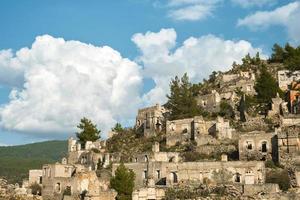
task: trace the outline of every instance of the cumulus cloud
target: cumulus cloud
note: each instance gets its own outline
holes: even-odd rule
[[[21,64],[20,60],[17,58],[13,58],[13,55],[12,50],[8,49],[10,50],[1,50],[0,53],[0,85],[3,85],[13,87],[21,86],[23,83],[23,75],[25,66]]]
[[[165,103],[165,96],[169,90],[169,82],[175,75],[182,76],[186,71],[194,82],[198,82],[207,77],[212,71],[225,70],[229,69],[233,61],[240,62],[242,57],[249,53],[253,55],[257,52],[261,53],[261,49],[253,47],[249,42],[242,40],[236,41],[228,40],[212,35],[188,38],[181,44],[176,44],[177,35],[175,29],[162,29],[158,32],[138,33],[132,36],[132,40],[140,50],[141,54],[134,62],[121,56],[118,52],[107,46],[99,47],[77,41],[67,41],[47,35],[38,36],[30,48],[23,48],[14,53],[10,50],[2,50],[0,60],[0,72],[6,70],[6,76],[0,76],[0,84],[8,83],[14,86],[9,96],[9,102],[0,107],[0,128],[10,131],[14,131],[31,134],[43,134],[47,136],[51,134],[69,135],[75,133],[75,128],[81,117],[86,116],[96,123],[105,134],[117,121],[130,123],[134,118],[139,107],[159,103]],[[155,83],[155,87],[145,94],[141,95],[141,90],[143,83],[143,79],[152,79]],[[11,80],[7,77],[16,77]]]
[[[96,122],[103,132],[108,131],[119,119],[129,119],[133,117],[140,102],[139,94],[142,83],[142,77],[140,71],[140,67],[134,62],[122,57],[118,52],[107,46],[99,47],[77,41],[66,41],[61,38],[56,38],[46,35],[37,37],[31,48],[23,48],[17,51],[15,55],[9,50],[1,51],[0,58],[0,72],[7,72],[6,77],[0,75],[1,82],[8,82],[10,76],[15,77],[19,81],[19,76],[23,75],[23,86],[12,90],[10,94],[10,99],[8,103],[0,107],[0,123],[1,127],[7,130],[31,133],[51,134],[56,133],[72,134],[81,117],[85,116]]]
[[[239,64],[242,58],[248,53],[252,55],[259,51],[264,58],[261,48],[255,48],[248,42],[243,40],[235,41],[223,39],[213,35],[206,35],[198,38],[192,37],[185,40],[183,44],[174,49],[176,42],[176,33],[174,29],[162,29],[159,33],[148,32],[145,34],[140,33],[136,34],[132,37],[133,41],[141,51],[141,55],[137,60],[144,65],[143,76],[152,78],[157,86],[143,96],[144,101],[150,104],[157,102],[163,103],[166,99],[165,95],[168,92],[170,79],[177,75],[182,76],[186,71],[193,82],[198,82],[207,77],[212,71],[225,70],[229,69],[231,65],[235,60]]]
[[[256,7],[269,6],[276,4],[277,2],[277,0],[231,0],[232,3],[240,6],[244,8],[248,8],[258,6]]]
[[[259,30],[263,30],[275,25],[281,26],[285,27],[289,37],[291,41],[299,45],[300,41],[300,28],[299,24],[300,14],[300,2],[296,1],[275,9],[271,11],[259,11],[246,17],[242,19],[239,19],[237,25],[240,26],[245,26],[255,31]]]
[[[208,1],[204,0],[169,0],[167,4],[167,6],[169,9],[168,16],[173,19],[179,21],[185,21],[183,20],[189,21],[193,21],[202,20],[210,16],[212,16],[217,6],[223,0],[212,0]]]

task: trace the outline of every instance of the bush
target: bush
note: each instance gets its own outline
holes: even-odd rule
[[[41,193],[42,189],[40,185],[36,183],[32,183],[34,184],[30,185],[30,189],[33,190],[30,192],[34,195],[41,195]]]
[[[268,168],[270,168],[275,169],[276,167],[275,163],[271,160],[269,160],[265,162],[265,166]]]
[[[235,116],[234,110],[232,106],[228,103],[225,101],[221,101],[220,106],[220,108],[219,115],[228,119],[233,119]]]
[[[69,186],[67,186],[63,193],[63,195],[70,196],[71,196],[71,187]]]
[[[100,150],[96,148],[92,148],[91,150],[95,153],[100,153]]]
[[[279,186],[281,190],[286,191],[290,188],[290,181],[289,177],[288,172],[287,170],[283,170],[277,171],[274,170],[266,174],[266,183],[277,183]]]

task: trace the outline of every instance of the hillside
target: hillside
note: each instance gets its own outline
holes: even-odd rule
[[[8,181],[13,183],[17,182],[21,183],[23,179],[28,177],[28,169],[41,169],[42,165],[48,163],[52,163],[60,160],[67,152],[67,141],[47,141],[43,142],[36,143],[17,146],[0,147],[0,177],[5,177]]]

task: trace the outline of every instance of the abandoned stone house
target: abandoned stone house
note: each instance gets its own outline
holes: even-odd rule
[[[288,90],[290,86],[293,81],[299,81],[300,79],[300,71],[297,71],[291,72],[288,70],[279,70],[277,73],[278,84],[280,89],[284,91]]]
[[[211,162],[182,162],[181,159],[148,159],[146,160],[137,160],[137,162],[124,163],[126,167],[134,171],[136,175],[135,184],[135,191],[133,194],[136,199],[147,199],[148,195],[156,198],[152,199],[161,199],[163,194],[162,188],[166,188],[184,184],[197,183],[204,183],[213,182],[217,183],[220,179],[219,175],[222,173],[222,177],[226,176],[226,180],[221,181],[237,184],[245,185],[264,184],[265,180],[265,167],[264,162],[258,161],[227,161],[227,159],[223,159],[223,161]],[[112,167],[112,175],[120,164],[118,163],[114,163]],[[168,153],[166,152],[161,152],[161,155]],[[152,188],[149,190],[146,188]],[[152,148],[157,150],[157,148]]]
[[[103,176],[100,180],[97,176],[95,171],[91,171],[87,169],[80,165],[74,165],[55,163],[57,164],[49,164],[43,166],[43,180],[42,195],[44,200],[48,200],[73,199],[78,198],[86,200],[102,200],[109,199],[113,200],[117,194],[108,188],[107,185],[109,181],[109,177],[105,178]]]
[[[110,155],[105,150],[105,142],[99,141],[92,142],[88,141],[83,145],[71,137],[68,141],[68,158],[62,158],[61,163],[47,164],[43,165],[42,170],[31,170],[29,173],[29,186],[33,183],[39,183],[42,187],[42,196],[44,200],[55,200],[80,198],[86,200],[113,200],[116,196],[116,192],[108,188],[110,177],[110,173],[101,172],[101,178],[97,177],[96,171],[99,164],[105,168],[111,161]]]
[[[289,90],[288,95],[288,104],[290,112],[290,113],[295,114],[300,114],[300,95],[299,91],[295,90]]]
[[[272,151],[276,149],[275,143],[276,143],[274,135],[276,134],[272,133],[268,133],[261,131],[255,131],[245,134],[241,134],[239,137],[239,160],[261,160],[263,161],[268,160],[272,160],[274,157],[274,151]]]
[[[155,135],[155,133],[161,131],[163,127],[165,119],[165,115],[167,114],[167,110],[162,106],[158,104],[157,104],[154,106],[141,109],[138,110],[138,115],[137,113],[135,128],[139,130],[141,130],[144,135],[144,136],[149,137]]]
[[[35,183],[39,184],[40,186],[42,183],[42,178],[43,174],[41,173],[44,171],[37,169],[31,169],[33,170],[29,170],[29,175],[28,184],[31,185]]]
[[[239,78],[241,78],[251,80],[255,80],[255,73],[253,71],[249,70],[250,71],[240,71],[237,73],[235,73],[231,74],[233,73],[222,74],[222,82],[224,83],[233,81]]]
[[[109,154],[106,152],[105,145],[105,141],[94,141],[96,142],[87,141],[84,146],[78,141],[74,139],[71,136],[68,141],[68,157],[63,162],[71,164],[81,164],[88,168],[95,170],[96,170],[99,162],[101,162],[102,165],[106,167],[109,163],[111,159]]]
[[[292,160],[300,160],[299,154],[300,152],[300,141],[299,137],[300,129],[299,125],[295,125],[287,127],[282,127],[276,130],[277,134],[277,144],[276,144],[278,148],[278,156],[279,162],[284,163],[288,162]]]
[[[147,152],[134,154],[129,158],[130,162],[138,163],[142,163],[145,162],[145,163],[154,161],[161,162],[177,162],[181,159],[178,152],[161,152],[159,148],[159,144],[160,143],[156,142],[152,145],[152,150],[151,152]]]
[[[166,142],[167,146],[173,146],[177,143],[183,144],[191,141],[195,141],[199,145],[204,145],[215,139],[222,139],[227,138],[231,139],[234,130],[230,127],[229,121],[223,120],[225,118],[219,117],[214,121],[210,121],[204,120],[202,116],[194,116],[196,117],[185,119],[175,120],[166,122]]]

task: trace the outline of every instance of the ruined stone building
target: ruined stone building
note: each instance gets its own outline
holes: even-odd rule
[[[288,90],[290,86],[293,81],[299,81],[300,79],[300,71],[296,71],[292,72],[288,70],[280,70],[277,72],[277,76],[279,87],[280,89],[284,91]]]
[[[274,152],[276,147],[274,144],[275,137],[274,139],[275,134],[273,133],[266,133],[262,131],[255,131],[253,132],[248,132],[250,133],[240,135],[239,144],[239,159],[242,160],[261,160],[263,161],[268,160],[272,160],[274,155]]]
[[[293,160],[300,160],[299,154],[300,152],[300,141],[299,137],[300,129],[299,125],[292,125],[294,126],[285,127],[279,128],[281,129],[276,130],[277,134],[277,144],[276,144],[278,148],[278,156],[279,162],[284,163],[289,162]]]
[[[183,162],[178,159],[168,160],[170,159],[160,159],[151,158],[135,162],[125,163],[125,166],[136,173],[134,199],[147,199],[151,196],[152,199],[162,199],[164,192],[161,190],[179,185],[198,183],[218,182],[222,181],[227,183],[228,182],[234,184],[246,185],[265,184],[265,167],[264,162],[258,161],[227,161],[227,159],[223,159],[223,161],[211,162]],[[114,163],[112,170],[113,175],[119,164],[119,163]],[[168,153],[166,152],[161,152],[161,155]],[[222,177],[220,181],[220,175]]]
[[[195,141],[199,145],[203,145],[207,144],[215,138],[217,139],[232,138],[233,130],[230,126],[228,121],[224,120],[224,118],[219,117],[214,121],[210,121],[204,120],[202,116],[197,116],[192,118],[168,121],[166,123],[166,140],[167,146],[173,146],[177,143],[186,143],[191,141]]]
[[[233,74],[223,74],[219,76],[223,77],[218,81],[218,88],[213,89],[210,94],[199,94],[196,98],[197,104],[203,108],[207,111],[212,112],[218,112],[220,107],[221,102],[224,101],[234,107],[234,105],[240,100],[236,92],[239,90],[245,94],[250,95],[255,95],[256,93],[254,88],[255,84],[255,73],[248,71],[241,72]]]
[[[165,120],[165,115],[167,114],[167,110],[162,106],[158,104],[155,105],[155,106],[139,109],[138,112],[136,119],[136,123],[135,128],[139,130],[141,130],[144,135],[144,136],[149,137],[155,135],[155,133],[161,131],[163,127]]]
[[[87,141],[84,145],[72,138],[68,139],[68,157],[62,159],[61,163],[47,164],[43,165],[42,170],[31,170],[29,174],[29,185],[35,182],[42,186],[42,194],[43,200],[58,200],[65,199],[70,200],[74,199],[95,200],[115,200],[116,192],[108,188],[110,177],[110,173],[106,172],[101,172],[101,178],[98,177],[96,173],[98,166],[105,167],[109,164],[111,160],[109,155],[105,150],[105,143],[102,141],[91,142]]]

